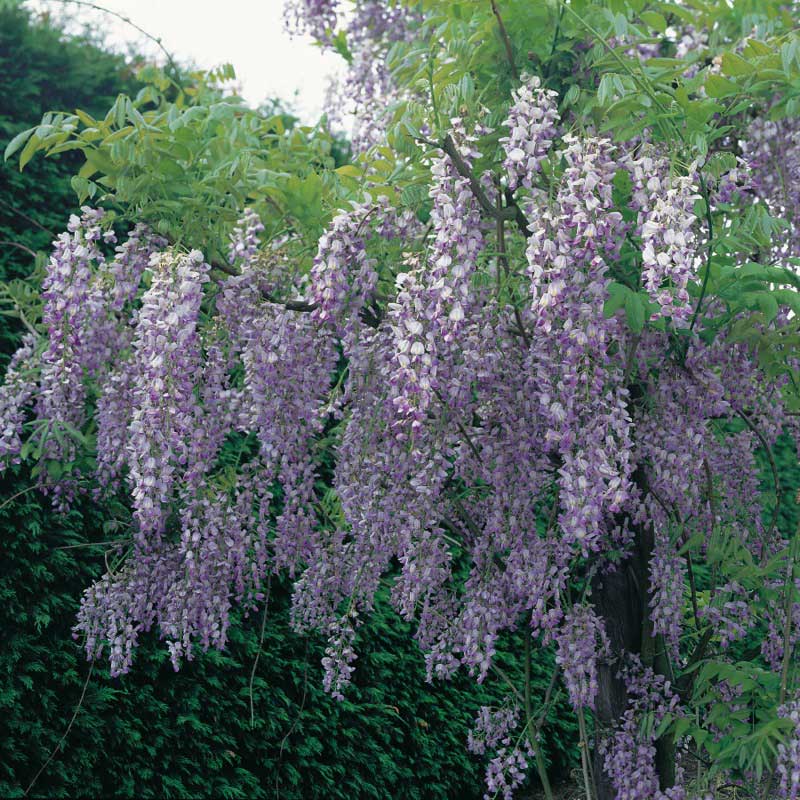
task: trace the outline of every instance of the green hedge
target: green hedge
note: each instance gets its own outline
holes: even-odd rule
[[[56,756],[36,784],[34,796],[184,797],[188,796],[312,798],[397,797],[479,797],[482,765],[465,752],[465,734],[480,702],[492,698],[465,678],[448,685],[424,686],[422,660],[405,626],[383,604],[363,635],[355,684],[342,704],[321,691],[320,642],[291,635],[288,626],[288,586],[273,585],[262,650],[253,683],[254,723],[251,728],[249,681],[259,644],[261,614],[235,624],[227,653],[210,652],[175,673],[155,636],[146,637],[129,676],[111,680],[104,669],[96,667],[63,752]],[[63,517],[53,515],[32,492],[0,511],[5,543],[0,579],[0,626],[4,638],[0,662],[0,752],[4,753],[0,770],[0,796],[18,796],[62,736],[79,697],[89,669],[70,633],[81,589],[103,569],[95,548],[58,549],[85,542],[87,533],[100,530],[103,518],[87,503]],[[3,497],[27,483],[25,474],[2,484]]]

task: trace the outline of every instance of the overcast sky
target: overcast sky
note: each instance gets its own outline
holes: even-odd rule
[[[271,96],[278,96],[291,102],[304,121],[313,122],[322,109],[327,76],[341,68],[341,59],[333,53],[322,53],[307,39],[290,38],[283,30],[283,0],[94,0],[97,4],[126,16],[149,33],[161,38],[166,48],[179,60],[189,60],[201,67],[212,67],[227,62],[233,64],[245,99],[254,105]],[[129,25],[107,14],[60,0],[27,0],[26,5],[34,9],[59,13],[66,7],[75,18],[95,22],[107,35],[110,43],[123,51],[128,43],[135,43],[140,52],[154,53],[158,48]]]

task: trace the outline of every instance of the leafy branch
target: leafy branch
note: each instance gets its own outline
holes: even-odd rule
[[[506,195],[506,207],[500,207],[495,205],[484,190],[476,176],[462,156],[452,136],[448,133],[441,142],[434,141],[428,138],[420,136],[416,137],[418,141],[440,150],[450,157],[454,167],[460,176],[468,180],[472,193],[485,213],[492,219],[506,221],[515,221],[526,237],[530,237],[532,233],[527,219],[519,206],[513,198]]]

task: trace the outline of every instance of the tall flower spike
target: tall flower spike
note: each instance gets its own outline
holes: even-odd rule
[[[41,375],[35,415],[41,420],[47,421],[50,433],[46,441],[45,457],[66,462],[73,461],[75,446],[69,429],[79,429],[84,422],[85,392],[83,372],[86,348],[93,345],[87,336],[90,319],[90,289],[92,277],[92,264],[104,260],[98,245],[103,237],[101,225],[103,212],[84,206],[81,217],[71,216],[67,233],[61,234],[56,241],[41,292],[44,300],[43,320],[48,332],[47,343],[41,357]]]
[[[133,344],[134,353],[131,366],[134,376],[132,393],[133,409],[128,432],[127,450],[129,473],[140,545],[145,548],[161,537],[175,483],[190,457],[189,447],[196,418],[195,376],[199,373],[201,355],[198,326],[203,285],[208,279],[209,266],[197,250],[187,254],[168,252],[152,257],[151,268],[153,273],[151,285],[143,297]]]
[[[0,388],[0,473],[8,463],[17,464],[20,460],[20,454],[23,444],[21,436],[26,415],[26,408],[31,402],[38,387],[37,374],[36,337],[31,334],[26,334],[22,345],[12,357],[6,372],[4,384]]]
[[[246,208],[243,215],[233,230],[230,237],[231,245],[229,251],[228,258],[230,265],[240,261],[243,266],[249,266],[257,253],[259,244],[258,235],[265,230],[260,218],[254,210]]]
[[[692,307],[687,288],[690,279],[696,272],[696,239],[695,228],[697,221],[693,208],[694,202],[699,196],[694,177],[690,175],[685,177],[669,177],[662,181],[651,197],[649,208],[641,228],[644,285],[651,299],[660,304],[663,316],[671,316],[676,325],[686,325],[691,315]],[[659,179],[651,177],[651,182]]]
[[[583,707],[594,708],[594,701],[598,691],[597,672],[597,663],[608,653],[608,645],[602,623],[590,607],[584,606],[577,606],[567,611],[562,627],[554,634],[557,642],[556,662],[562,669],[571,704],[577,709]]]
[[[445,351],[464,327],[473,302],[472,277],[485,244],[479,208],[467,179],[459,175],[450,157],[444,156],[435,160],[431,170],[434,182],[429,194],[434,204],[430,213],[435,239],[425,267],[398,275],[396,301],[389,304],[389,320],[396,339],[396,370],[390,381],[397,392],[394,400],[400,419],[410,420],[412,428],[418,428],[438,387],[437,370],[440,350]],[[465,161],[469,165],[481,155],[473,145],[476,136],[467,134],[460,119],[451,121]]]
[[[543,89],[538,75],[524,80],[523,85],[513,92],[513,101],[508,117],[503,124],[509,128],[509,135],[500,139],[505,155],[504,166],[508,174],[509,188],[514,191],[519,185],[531,189],[536,175],[541,169],[542,162],[547,156],[558,133],[559,116],[556,103],[557,93],[551,90]]]

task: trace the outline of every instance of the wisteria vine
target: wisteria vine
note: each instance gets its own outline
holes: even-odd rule
[[[86,207],[55,241],[42,290],[42,322],[13,357],[0,392],[0,454],[6,467],[20,462],[28,441],[39,440],[41,461],[72,465],[58,476],[42,469],[39,482],[61,508],[69,504],[85,475],[74,465],[86,431],[93,430],[95,493],[128,491],[133,535],[119,547],[107,574],[85,592],[75,631],[91,660],[107,654],[114,676],[130,670],[139,637],[154,627],[165,640],[176,669],[199,648],[224,647],[234,606],[257,607],[271,571],[286,570],[296,579],[292,618],[298,631],[322,630],[328,641],[323,663],[325,689],[342,698],[356,668],[359,627],[384,582],[399,614],[414,622],[429,677],[448,677],[463,666],[481,682],[494,672],[502,636],[519,633],[551,648],[559,677],[585,731],[586,714],[596,716],[595,758],[581,760],[586,787],[607,785],[618,799],[689,798],[684,772],[667,777],[657,767],[667,724],[685,718],[697,668],[713,646],[723,658],[760,626],[764,668],[781,677],[780,721],[789,733],[777,749],[776,784],[783,799],[800,797],[798,709],[786,677],[800,638],[800,606],[794,573],[765,581],[717,575],[720,539],[762,574],[788,552],[784,533],[761,516],[763,460],[781,437],[800,433],[782,395],[790,379],[766,368],[753,339],[716,334],[703,316],[725,318],[724,299],[705,296],[717,225],[731,226],[738,208],[754,203],[787,221],[771,250],[771,266],[792,266],[797,255],[797,126],[794,120],[749,122],[733,169],[707,182],[700,162],[677,165],[667,146],[644,133],[620,142],[574,124],[545,75],[522,75],[493,131],[486,117],[449,119],[441,140],[416,137],[430,182],[424,214],[375,190],[332,214],[308,268],[291,272],[276,254],[295,234],[270,242],[258,210],[246,208],[230,231],[226,263],[168,241],[138,223],[120,245],[102,210]],[[383,135],[378,112],[395,90],[381,60],[388,46],[409,36],[423,18],[397,3],[362,2],[351,15],[335,1],[290,3],[288,25],[332,48],[343,24],[351,52],[350,94],[364,115],[355,149],[365,151]],[[512,685],[507,706],[481,710],[468,744],[475,754],[488,755],[487,796],[510,795],[540,758],[534,724]],[[603,592],[634,575],[637,651],[624,644]],[[763,334],[790,335],[794,317],[783,311],[757,322]],[[692,553],[711,563],[701,592]],[[756,618],[762,595],[777,608],[768,620]],[[616,686],[624,704],[609,721],[609,696]],[[731,270],[753,255],[724,253]],[[698,33],[688,28],[676,41],[686,48]]]

